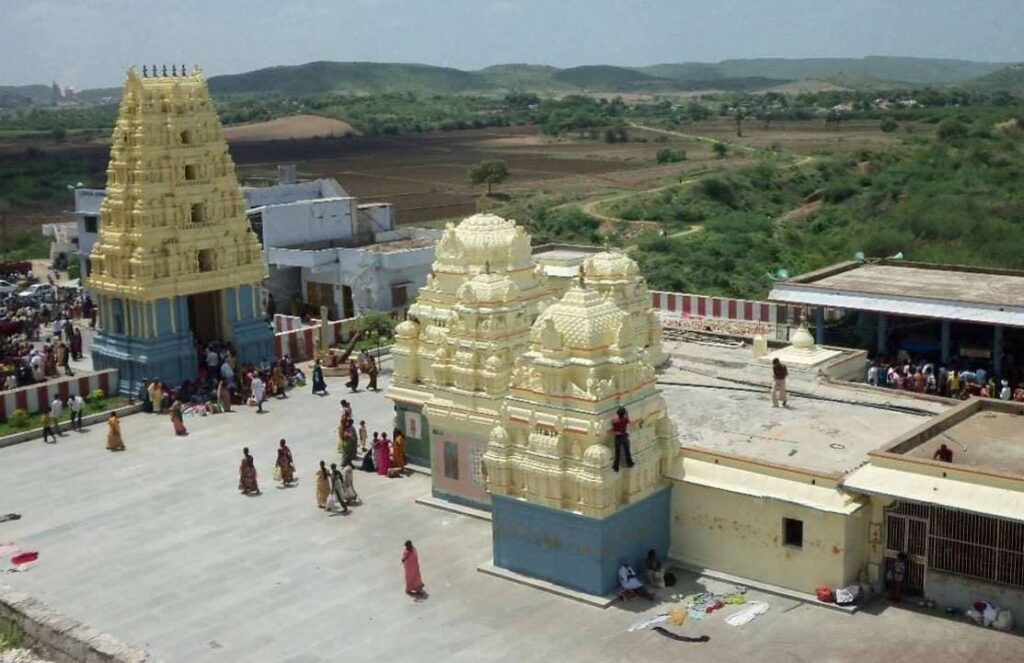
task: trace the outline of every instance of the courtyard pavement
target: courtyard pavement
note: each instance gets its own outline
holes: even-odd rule
[[[627,626],[670,607],[638,600],[603,610],[477,572],[475,567],[491,558],[490,523],[413,503],[429,491],[429,478],[421,475],[390,480],[356,471],[356,488],[365,502],[349,515],[328,515],[315,507],[313,474],[320,458],[334,463],[339,398],[350,398],[356,420],[366,419],[369,430],[390,429],[392,406],[380,393],[345,394],[342,378],[333,378],[330,397],[315,397],[302,388],[285,400],[269,402],[262,416],[247,408],[231,414],[185,419],[191,435],[175,439],[167,416],[137,414],[121,421],[127,451],[115,454],[104,451],[106,424],[63,436],[55,446],[36,441],[0,449],[0,513],[18,512],[23,519],[0,524],[0,540],[41,552],[31,571],[0,576],[0,581],[42,599],[56,609],[148,650],[165,662],[500,661],[875,661],[1019,660],[1024,648],[1023,638],[879,603],[852,616],[774,596],[750,595],[770,602],[771,610],[743,628],[724,624],[731,608],[673,630],[686,636],[709,635],[710,643],[678,643],[652,631],[626,633]],[[400,550],[407,537],[417,543],[429,598],[417,602],[404,595]],[[275,447],[282,436],[290,441],[301,481],[295,488],[280,489],[270,480]],[[263,496],[243,497],[236,490],[240,449],[247,444],[255,455]],[[683,576],[677,592],[702,590],[693,576]]]

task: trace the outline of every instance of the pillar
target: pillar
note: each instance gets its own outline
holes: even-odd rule
[[[1002,375],[1003,336],[1003,327],[999,325],[994,326],[993,341],[993,349],[992,353],[993,363],[993,369],[996,379],[1000,379]]]
[[[941,362],[948,366],[950,361],[951,343],[951,324],[949,320],[941,320]]]
[[[877,330],[876,353],[879,355],[883,355],[887,353],[887,316],[883,313],[877,313]]]
[[[817,344],[824,345],[825,331],[825,307],[819,306],[816,310],[816,327],[815,340]]]

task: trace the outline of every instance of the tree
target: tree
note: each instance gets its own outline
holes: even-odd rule
[[[467,179],[472,184],[487,183],[487,195],[491,196],[491,188],[493,184],[499,184],[507,178],[509,173],[506,163],[502,160],[486,160],[470,166],[467,172]]]
[[[736,126],[736,133],[737,137],[742,137],[742,124],[745,117],[744,109],[738,106],[735,110],[734,119]]]
[[[65,128],[61,127],[54,127],[50,132],[52,140],[59,143],[65,141],[67,136],[67,132]]]
[[[656,154],[656,162],[659,164],[673,163],[685,160],[687,157],[685,150],[676,150],[669,148],[660,148]]]
[[[890,117],[886,117],[881,121],[880,126],[881,131],[888,133],[892,133],[898,129],[898,123],[894,119]]]
[[[718,158],[723,158],[727,155],[728,147],[724,143],[718,142],[713,143],[713,150]]]

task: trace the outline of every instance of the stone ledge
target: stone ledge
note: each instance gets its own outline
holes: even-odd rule
[[[103,422],[110,416],[111,412],[116,412],[118,417],[125,416],[139,412],[142,408],[141,402],[136,404],[126,405],[115,410],[101,412],[89,415],[83,416],[83,425],[89,425]],[[42,436],[43,429],[40,427],[2,437],[0,437],[0,448],[30,441]],[[69,422],[64,422],[62,425],[64,431],[71,430]]]
[[[0,622],[12,625],[23,634],[24,646],[55,663],[153,663],[154,659],[145,651],[85,625],[54,610],[41,601],[5,585],[0,585]]]
[[[454,503],[429,495],[415,499],[415,503],[423,505],[490,522],[492,519],[492,514],[488,511]]]
[[[600,608],[604,609],[619,599],[619,591],[603,596],[594,595],[567,588],[548,581],[542,580],[495,566],[492,559],[485,563],[478,566],[476,571],[489,575],[520,584],[532,587],[553,594]]]

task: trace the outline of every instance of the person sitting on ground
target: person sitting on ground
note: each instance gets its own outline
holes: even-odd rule
[[[943,442],[933,455],[933,458],[943,462],[952,463],[953,461],[953,451]]]
[[[651,601],[655,600],[654,594],[647,590],[637,577],[635,572],[629,564],[623,560],[618,571],[620,585],[624,593],[636,593]]]
[[[654,549],[650,549],[645,560],[645,575],[648,584],[657,587],[665,587],[665,567]]]

